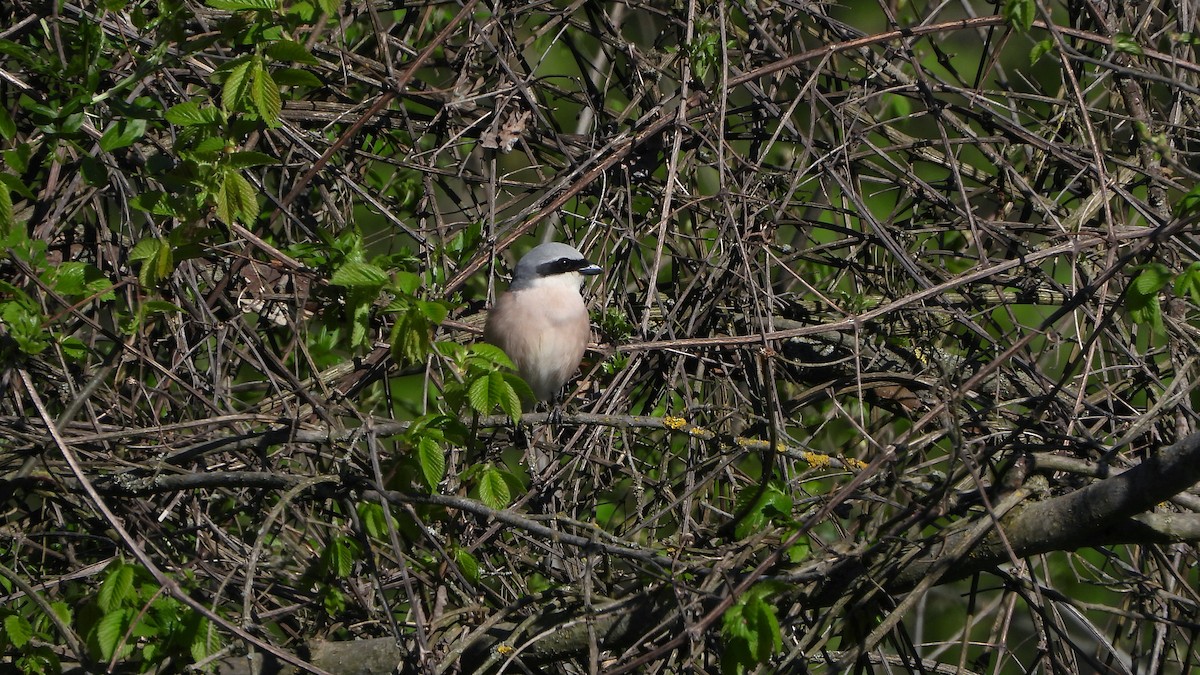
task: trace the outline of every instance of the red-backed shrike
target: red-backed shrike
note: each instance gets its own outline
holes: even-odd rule
[[[584,277],[601,273],[601,267],[589,261],[575,248],[562,243],[551,242],[535,246],[518,261],[510,288],[500,296],[488,317],[484,332],[485,340],[504,349],[539,400],[554,401],[562,387],[578,368],[590,335],[589,317],[581,293]]]

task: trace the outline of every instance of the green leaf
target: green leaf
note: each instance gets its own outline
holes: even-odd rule
[[[387,536],[388,532],[388,520],[390,516],[379,503],[371,502],[360,502],[357,507],[358,514],[364,528],[369,536],[380,538]]]
[[[533,402],[537,401],[536,397],[527,382],[515,373],[504,373],[506,383],[513,389],[519,400]]]
[[[417,300],[415,303],[417,307],[430,324],[435,325],[441,324],[447,318],[450,309],[446,303],[437,301],[427,301]]]
[[[258,217],[257,191],[238,171],[230,169],[222,173],[222,182],[217,197],[217,207],[216,212],[219,219],[226,223],[231,223],[239,221],[245,224],[252,224]]]
[[[1027,32],[1032,26],[1036,13],[1036,9],[1035,0],[1004,0],[1002,11],[1002,16],[1015,28],[1023,32]]]
[[[1176,210],[1180,217],[1192,214],[1200,210],[1200,183],[1198,183],[1176,203]]]
[[[248,59],[233,67],[227,74],[224,84],[222,96],[222,106],[229,111],[245,109],[250,96],[251,70],[254,65],[258,63],[257,59]]]
[[[257,10],[274,11],[278,10],[278,0],[205,0],[205,4],[215,9],[227,11],[248,11]]]
[[[199,662],[219,651],[222,647],[219,633],[213,629],[207,618],[201,618],[191,640],[189,652],[194,662]]]
[[[329,617],[339,617],[345,614],[346,608],[346,602],[345,595],[338,588],[331,586],[325,586],[321,592],[323,609]]]
[[[470,345],[469,349],[472,355],[480,358],[484,360],[490,365],[500,366],[514,371],[516,368],[514,364],[504,351],[500,347],[484,342],[478,342]]]
[[[251,90],[253,100],[258,113],[269,128],[276,128],[280,126],[280,116],[282,105],[279,87],[272,77],[259,60],[255,69]]]
[[[60,264],[50,270],[47,279],[51,287],[58,293],[68,296],[78,296],[85,295],[88,289],[88,277],[93,269],[96,275],[100,273],[92,265],[81,262],[69,261]]]
[[[1140,56],[1144,53],[1142,47],[1138,44],[1133,36],[1127,33],[1116,33],[1112,39],[1112,44],[1115,51],[1119,53],[1126,53]]]
[[[480,414],[487,414],[491,409],[491,403],[492,399],[490,387],[491,383],[490,372],[471,381],[468,388],[468,402],[473,410]]]
[[[306,70],[291,68],[277,68],[272,71],[272,75],[277,84],[281,86],[301,86],[317,88],[325,86],[325,82],[314,74]]]
[[[421,284],[421,279],[419,275],[415,273],[402,270],[394,272],[393,287],[402,294],[409,295],[413,295]]]
[[[0,233],[6,233],[12,230],[15,225],[14,208],[10,192],[6,184],[0,183]]]
[[[435,492],[445,474],[445,453],[442,447],[433,439],[427,436],[423,436],[418,441],[417,447],[419,464],[425,481],[431,492]]]
[[[484,504],[493,509],[499,510],[507,507],[511,500],[511,495],[507,483],[499,470],[489,465],[483,471],[480,476],[479,485],[480,498]]]
[[[351,289],[346,293],[345,300],[350,320],[350,345],[355,348],[365,344],[368,326],[370,318],[370,312],[373,300],[378,295],[378,291],[367,289]]]
[[[153,262],[153,273],[156,279],[166,279],[174,270],[174,261],[172,247],[165,240],[158,250],[158,254]]]
[[[478,561],[466,550],[460,547],[455,547],[453,554],[456,563],[463,575],[472,583],[478,583],[480,579],[480,567]]]
[[[1157,333],[1163,333],[1164,325],[1162,319],[1160,302],[1157,295],[1149,296],[1139,296],[1135,303],[1131,293],[1130,301],[1128,308],[1131,317],[1136,323],[1149,326]]]
[[[140,305],[139,312],[144,315],[155,314],[178,314],[183,313],[182,308],[170,302],[161,300],[148,300]]]
[[[66,357],[75,361],[81,361],[89,354],[86,346],[82,341],[77,338],[66,336],[60,336],[59,341],[59,345]]]
[[[29,622],[23,616],[17,615],[10,615],[5,617],[3,624],[5,633],[10,643],[15,647],[19,649],[24,647],[30,641],[34,634],[33,629]]]
[[[148,260],[157,256],[159,247],[169,245],[165,239],[151,238],[147,238],[138,242],[129,253],[129,258],[134,261],[144,260]]]
[[[389,341],[393,358],[397,363],[406,365],[420,363],[427,357],[432,347],[431,327],[427,319],[422,315],[417,307],[408,304],[406,309],[396,315],[390,336]]]
[[[0,184],[7,187],[9,191],[20,195],[31,200],[36,198],[33,192],[17,177],[6,173],[0,173]],[[6,160],[14,153],[10,151],[5,153]],[[22,145],[21,148],[28,149],[28,145]]]
[[[809,558],[811,554],[811,546],[807,537],[802,537],[785,551],[785,555],[790,563],[797,564]]]
[[[159,216],[170,217],[177,217],[179,213],[168,194],[161,191],[148,191],[137,195],[130,199],[129,205],[133,208]]]
[[[108,571],[97,595],[97,604],[104,613],[110,613],[119,608],[131,597],[135,572],[134,567],[117,561]]]
[[[70,625],[73,620],[73,614],[71,608],[64,601],[58,601],[51,603],[51,608],[55,615],[65,624]]]
[[[112,659],[128,628],[131,610],[125,609],[118,609],[114,611],[106,612],[100,620],[96,627],[96,636],[103,660],[108,661]]]
[[[782,636],[774,606],[766,600],[773,594],[772,586],[760,583],[743,595],[722,616],[722,635],[725,651],[721,671],[731,673],[743,673],[767,662],[772,655],[782,650]]]
[[[1195,261],[1186,270],[1177,277],[1174,288],[1176,295],[1182,297],[1190,297],[1193,303],[1200,305],[1200,261]]]
[[[1134,290],[1139,294],[1145,296],[1156,294],[1170,282],[1170,271],[1163,263],[1150,263],[1142,266],[1140,272],[1133,282]]]
[[[144,135],[147,125],[147,120],[136,118],[118,120],[110,125],[101,138],[99,142],[100,147],[103,151],[110,152],[117,149],[130,146]]]
[[[319,61],[314,57],[304,45],[298,42],[290,40],[279,40],[268,45],[264,53],[274,59],[282,61],[287,61],[312,65],[318,65]]]
[[[514,424],[520,421],[522,413],[522,400],[535,401],[536,398],[528,384],[516,374],[506,373],[502,375],[505,387],[500,390],[498,405],[512,420]]]
[[[8,112],[5,106],[0,106],[0,138],[7,140],[12,140],[16,134],[16,126],[14,121]]]
[[[197,102],[187,101],[171,107],[165,112],[165,119],[172,124],[185,127],[214,124],[220,121],[220,111],[214,107],[208,105],[201,107]]]
[[[226,156],[226,161],[231,168],[238,169],[243,169],[258,166],[274,166],[279,164],[279,159],[265,153],[253,151],[240,151],[231,153]]]
[[[781,631],[775,612],[775,608],[761,597],[756,596],[749,599],[746,609],[756,637],[757,649],[755,654],[759,663],[766,663],[775,652],[782,649]]]
[[[388,279],[386,272],[377,266],[369,263],[352,261],[344,264],[335,271],[330,281],[333,285],[352,288],[359,288],[379,290],[387,283]]]
[[[744,539],[760,531],[772,522],[787,522],[790,518],[793,499],[777,483],[771,483],[764,487],[748,486],[738,493],[735,503],[735,511],[740,519],[734,528],[735,538]]]
[[[357,545],[353,540],[340,536],[334,538],[322,553],[322,563],[326,573],[336,578],[343,579],[348,577],[352,571],[357,553]]]
[[[1055,44],[1052,39],[1047,38],[1036,43],[1031,50],[1030,55],[1030,65],[1036,64],[1041,58],[1041,57],[1050,52],[1055,48]]]

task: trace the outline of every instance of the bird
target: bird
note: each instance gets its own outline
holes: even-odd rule
[[[566,243],[548,242],[534,247],[519,260],[509,287],[497,300],[486,321],[484,335],[486,341],[501,348],[510,358],[538,401],[555,402],[562,387],[578,369],[590,335],[589,317],[581,292],[586,277],[601,274],[602,268],[586,259],[580,251]]]

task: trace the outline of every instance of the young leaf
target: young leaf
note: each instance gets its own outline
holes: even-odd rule
[[[515,365],[507,355],[500,347],[484,342],[477,342],[470,345],[469,349],[473,356],[479,357],[484,360],[490,365],[497,365],[511,370],[515,370]]]
[[[422,436],[418,441],[417,447],[419,463],[426,483],[431,492],[435,492],[444,475],[445,471],[445,454],[443,448],[433,439],[428,436]]]
[[[205,4],[215,9],[229,11],[244,11],[253,10],[278,11],[278,0],[205,0]]]
[[[519,422],[522,414],[522,400],[534,400],[534,396],[527,383],[518,376],[510,373],[502,373],[493,372],[489,377],[500,375],[503,383],[497,386],[498,390],[498,405],[515,423]]]
[[[302,86],[318,88],[326,85],[326,83],[309,71],[295,68],[277,68],[272,71],[272,76],[278,85],[283,86]]]
[[[389,341],[393,358],[400,364],[414,364],[422,362],[430,352],[432,345],[430,325],[415,306],[410,305],[396,315],[390,336]]]
[[[217,197],[216,213],[219,219],[226,223],[231,223],[239,221],[245,224],[252,224],[257,218],[258,214],[257,193],[252,186],[238,171],[230,169],[221,173],[222,181]]]
[[[319,61],[315,58],[303,44],[290,40],[278,40],[267,46],[265,53],[273,59],[313,65],[318,65]]]
[[[10,193],[8,187],[4,183],[0,183],[0,233],[7,233],[12,229],[15,223],[13,205]]]
[[[251,81],[250,75],[254,64],[257,63],[257,59],[248,59],[233,67],[228,73],[225,80],[222,96],[222,104],[225,109],[231,111],[244,109],[248,100]]]
[[[1163,263],[1150,263],[1142,267],[1140,272],[1133,282],[1135,291],[1141,295],[1146,296],[1157,294],[1170,281],[1170,271]]]
[[[5,617],[3,624],[4,630],[9,642],[15,647],[19,649],[25,646],[33,636],[33,629],[27,619],[19,615],[10,615]]]
[[[216,108],[209,106],[202,107],[194,101],[187,101],[173,106],[166,111],[165,117],[168,122],[180,126],[186,127],[213,124],[219,121],[220,113]]]
[[[131,118],[117,121],[110,125],[101,138],[99,144],[102,151],[109,152],[113,150],[130,146],[145,134],[147,123],[145,119]]]
[[[0,137],[7,141],[12,140],[16,133],[16,126],[14,121],[5,107],[0,107]]]
[[[381,288],[387,283],[388,279],[386,272],[377,266],[369,263],[352,261],[344,264],[335,271],[330,281],[332,285],[354,288],[364,288],[377,290]]]
[[[1200,305],[1200,261],[1192,263],[1186,270],[1177,277],[1174,289],[1176,295],[1182,297],[1190,297],[1193,303]]]
[[[480,477],[479,488],[480,497],[484,504],[495,510],[503,509],[510,503],[511,497],[507,483],[499,470],[489,465],[482,473]]]
[[[1119,53],[1126,53],[1141,56],[1144,52],[1142,47],[1138,44],[1133,36],[1127,33],[1116,33],[1111,40],[1115,51]]]
[[[468,389],[468,401],[472,409],[479,414],[488,414],[491,410],[491,405],[492,397],[490,388],[492,380],[491,380],[490,373],[479,377],[470,382]]]
[[[279,88],[269,72],[263,65],[261,60],[257,60],[251,90],[252,98],[259,115],[270,129],[280,127],[280,116],[282,105]]]
[[[133,566],[117,562],[108,572],[97,595],[97,604],[104,613],[112,612],[123,605],[132,592],[134,577],[134,570]]]
[[[1026,32],[1031,28],[1036,12],[1035,0],[1004,0],[1002,11],[1002,16],[1015,28],[1022,32]]]
[[[106,612],[100,620],[96,627],[96,636],[103,660],[108,661],[112,659],[127,630],[131,610],[125,609],[118,609],[114,611]]]
[[[1030,55],[1030,65],[1034,65],[1040,60],[1042,56],[1054,49],[1054,43],[1052,39],[1048,38],[1036,43],[1031,50]]]
[[[134,196],[129,201],[129,206],[155,215],[167,217],[179,217],[179,212],[166,193],[161,191],[148,191]]]
[[[357,551],[357,547],[354,541],[340,536],[334,538],[326,548],[322,555],[322,563],[327,574],[340,579],[347,578],[353,570],[353,566]]]
[[[1187,215],[1200,210],[1200,183],[1198,183],[1176,203],[1176,209],[1180,217]]]
[[[226,158],[229,166],[236,169],[242,169],[257,166],[267,166],[278,165],[279,159],[265,153],[253,151],[239,151],[237,152],[229,153]]]
[[[455,546],[454,553],[455,562],[464,576],[473,583],[478,583],[480,576],[480,567],[478,562],[467,550]]]
[[[369,536],[382,538],[386,536],[388,532],[388,523],[389,515],[380,504],[373,502],[360,502],[357,507],[358,515],[365,529]]]

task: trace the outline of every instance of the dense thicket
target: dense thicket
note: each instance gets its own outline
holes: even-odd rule
[[[1197,663],[1200,442],[1193,389],[1200,361],[1200,265],[1197,254],[1200,6],[1193,2],[805,2],[349,3],[303,0],[10,2],[0,6],[0,664],[28,672],[177,671],[193,665],[235,673],[250,660],[327,672],[844,672],[1187,672]],[[478,344],[483,306],[506,284],[514,259],[544,237],[571,242],[607,268],[586,287],[597,339],[556,420],[521,412],[520,385],[501,352]]]

